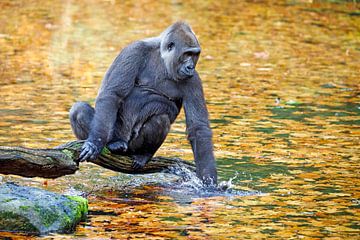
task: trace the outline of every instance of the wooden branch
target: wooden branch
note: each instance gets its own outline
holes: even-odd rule
[[[66,175],[75,173],[79,168],[78,158],[83,141],[73,141],[57,147],[53,149],[32,149],[20,147],[0,147],[0,174],[12,174],[27,177],[34,177],[55,178]],[[191,163],[177,158],[157,157],[154,158],[149,161],[143,169],[135,170],[131,167],[132,163],[132,159],[128,156],[124,156],[112,154],[105,147],[100,156],[95,160],[91,160],[90,162],[111,170],[125,173],[136,174],[142,174],[160,172],[176,172],[171,170],[178,167],[185,167],[191,171],[195,171],[195,166]]]

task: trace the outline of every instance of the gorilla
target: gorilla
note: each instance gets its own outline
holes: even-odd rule
[[[73,105],[70,111],[70,120],[73,131],[77,138],[81,140],[86,140],[82,147],[78,160],[96,159],[105,145],[112,153],[127,155],[133,159],[133,169],[143,168],[152,157],[164,141],[181,108],[184,107],[188,137],[192,147],[196,165],[196,175],[207,185],[217,185],[217,175],[216,164],[213,152],[212,135],[201,80],[195,68],[201,51],[199,43],[194,33],[189,25],[183,22],[176,22],[167,28],[160,36],[136,41],[125,47],[115,59],[105,75],[95,102],[95,109],[85,102],[78,102]]]

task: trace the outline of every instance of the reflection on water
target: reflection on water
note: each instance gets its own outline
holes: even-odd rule
[[[233,178],[232,187],[224,192],[204,193],[195,182],[181,182],[175,177],[162,174],[134,176],[112,172],[90,164],[83,164],[80,171],[74,175],[46,181],[40,178],[28,179],[4,175],[2,181],[16,181],[26,185],[40,186],[54,191],[88,195],[91,210],[88,220],[77,228],[74,235],[55,235],[50,238],[153,238],[168,238],[217,239],[240,238],[266,239],[273,238],[323,238],[356,239],[360,233],[360,183],[359,179],[360,133],[360,81],[360,5],[354,1],[325,1],[313,3],[309,1],[259,1],[253,2],[225,1],[24,1],[0,1],[0,145],[20,145],[30,147],[52,147],[73,139],[68,119],[68,109],[76,100],[94,101],[102,76],[120,49],[133,40],[156,35],[177,19],[186,19],[193,27],[200,40],[203,50],[199,65],[211,117],[220,180],[226,182]],[[191,149],[186,140],[184,117],[182,113],[158,154],[192,160]]]

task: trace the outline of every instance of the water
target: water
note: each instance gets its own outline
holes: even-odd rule
[[[0,1],[0,145],[44,148],[56,146],[73,139],[68,117],[68,110],[75,101],[82,100],[93,103],[104,72],[120,50],[131,41],[156,35],[177,19],[186,19],[193,27],[202,47],[198,70],[202,79],[211,118],[220,182],[228,182],[222,190],[206,191],[191,177],[185,182],[174,176],[163,174],[136,176],[116,173],[85,162],[76,174],[54,180],[30,179],[11,176],[1,176],[1,181],[13,181],[62,193],[86,195],[89,199],[90,211],[88,220],[79,226],[74,234],[43,237],[49,239],[107,239],[111,238],[182,239],[249,239],[292,239],[296,238],[315,239],[358,239],[360,234],[360,184],[359,180],[360,126],[360,81],[360,5],[354,1],[324,1],[312,3],[308,1],[133,1],[15,1]],[[190,146],[186,141],[184,114],[181,113],[164,144],[156,155],[193,159]]]

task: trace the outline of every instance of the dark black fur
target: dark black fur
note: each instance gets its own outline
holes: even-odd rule
[[[217,174],[215,161],[213,153],[212,134],[209,124],[208,113],[205,103],[201,81],[195,69],[200,52],[200,47],[196,37],[189,26],[182,22],[177,22],[164,31],[159,37],[137,41],[124,48],[114,61],[105,76],[96,101],[95,109],[83,102],[75,103],[70,112],[70,117],[72,128],[78,139],[86,139],[80,155],[80,160],[95,159],[106,144],[112,152],[125,154],[133,156],[133,168],[141,168],[148,162],[166,138],[171,125],[175,120],[182,106],[185,111],[188,136],[194,153],[197,171],[197,176],[207,184],[217,184]]]

